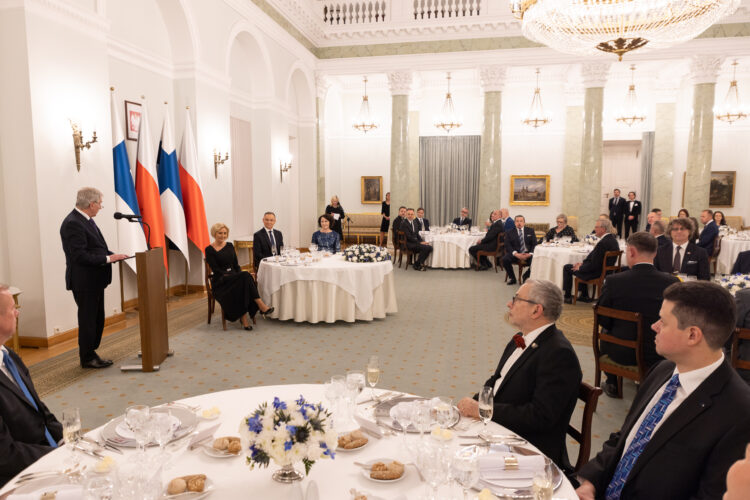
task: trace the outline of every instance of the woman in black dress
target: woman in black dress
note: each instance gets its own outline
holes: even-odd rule
[[[331,204],[326,207],[325,212],[327,214],[332,214],[334,222],[330,229],[339,233],[341,243],[344,241],[342,229],[342,222],[345,216],[345,213],[339,202],[338,196],[334,195],[331,199]],[[338,214],[338,217],[337,217],[333,214]]]
[[[380,239],[382,247],[387,247],[388,235],[389,228],[390,224],[390,192],[386,192],[385,199],[382,203],[381,210],[382,219],[380,229]]]
[[[544,240],[547,241],[564,237],[570,237],[572,242],[577,242],[578,240],[574,230],[568,224],[568,217],[564,214],[559,214],[556,219],[556,227],[551,228],[545,235]]]
[[[210,279],[214,297],[220,304],[228,321],[240,321],[245,330],[252,330],[248,317],[252,318],[259,311],[264,318],[275,309],[266,305],[259,296],[254,280],[248,272],[242,271],[238,263],[236,252],[232,244],[226,241],[229,233],[228,227],[222,223],[215,223],[211,229],[211,234],[214,240],[205,250],[206,261],[212,272]]]

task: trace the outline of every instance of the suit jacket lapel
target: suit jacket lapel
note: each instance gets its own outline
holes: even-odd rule
[[[87,232],[89,232],[95,236],[100,242],[104,243],[104,238],[97,226],[92,226],[92,224],[89,220],[76,210],[74,208],[73,212],[83,224]]]
[[[34,408],[30,401],[26,397],[21,390],[9,377],[4,374],[0,374],[0,385],[3,385],[16,395],[16,396],[33,410]],[[19,374],[22,378],[27,387],[30,393],[32,392],[30,388],[30,381],[26,379],[19,369]]]
[[[506,383],[523,365],[530,358],[539,350],[531,346],[535,343],[538,345],[542,343],[552,335],[555,331],[555,325],[553,324],[542,332],[531,345],[527,345],[523,352],[506,374],[500,385],[498,393]],[[513,341],[509,343],[515,345]]]

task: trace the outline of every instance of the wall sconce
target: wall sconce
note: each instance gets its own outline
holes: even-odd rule
[[[283,184],[283,173],[287,172],[288,171],[292,168],[292,157],[291,153],[287,153],[286,157],[284,159],[280,160],[280,180]]]
[[[213,154],[213,158],[215,170],[215,178],[218,179],[218,166],[224,164],[229,158],[229,154],[225,153],[222,159],[222,154],[214,149]]]
[[[77,171],[80,171],[81,161],[80,156],[82,148],[89,149],[91,145],[97,142],[97,138],[96,131],[94,130],[90,141],[83,143],[83,135],[79,125],[71,121],[70,122],[73,132],[73,137],[75,154]]]

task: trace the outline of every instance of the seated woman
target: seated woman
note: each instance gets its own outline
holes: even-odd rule
[[[545,235],[544,240],[547,241],[554,239],[565,237],[571,237],[571,242],[578,242],[574,229],[568,225],[567,215],[562,213],[557,216],[556,221],[557,225],[549,230]]]
[[[230,230],[224,223],[216,223],[211,228],[211,234],[214,240],[205,250],[205,257],[212,273],[210,277],[212,290],[214,297],[220,304],[228,321],[240,321],[245,330],[252,330],[248,317],[252,318],[259,311],[264,318],[275,309],[266,305],[259,296],[254,280],[248,272],[241,270],[233,244],[226,241]]]
[[[319,250],[335,253],[341,251],[340,238],[339,234],[332,230],[333,218],[330,214],[325,214],[318,217],[318,224],[321,229],[313,233],[311,242],[317,245]]]
[[[726,226],[727,224],[726,220],[722,211],[715,211],[713,217],[716,225],[719,226]]]

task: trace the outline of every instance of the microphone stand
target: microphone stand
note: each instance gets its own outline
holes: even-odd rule
[[[147,239],[146,244],[147,242],[147,250],[151,250],[152,248],[150,244],[150,241],[151,229],[149,224],[143,220],[132,219],[128,219],[129,222],[139,222],[146,226],[148,228]]]
[[[345,216],[345,219],[347,223],[347,240],[351,241],[350,232],[350,228],[351,220],[349,216]]]

